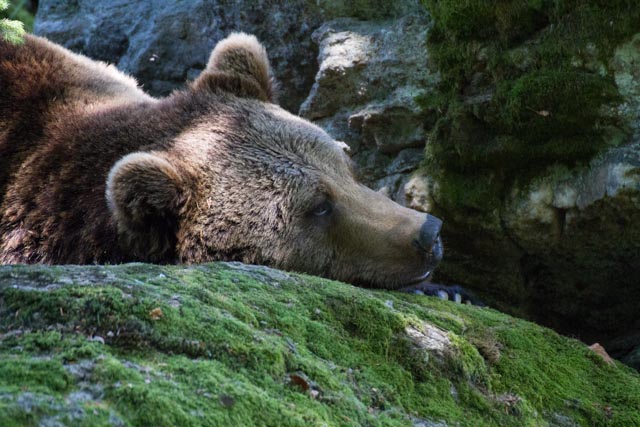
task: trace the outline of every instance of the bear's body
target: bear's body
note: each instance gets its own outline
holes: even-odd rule
[[[371,286],[396,287],[425,278],[440,258],[439,221],[398,205],[357,183],[343,144],[335,141],[319,128],[274,105],[269,64],[262,46],[251,36],[236,34],[216,45],[206,70],[184,90],[164,99],[153,99],[138,88],[135,82],[112,67],[72,53],[39,37],[28,36],[21,46],[0,41],[0,263],[116,263],[135,260],[157,262],[201,262],[213,260],[235,260],[306,272]]]

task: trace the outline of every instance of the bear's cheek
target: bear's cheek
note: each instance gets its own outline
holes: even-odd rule
[[[329,232],[326,239],[317,239],[316,244],[316,254],[330,253],[331,257],[324,274],[333,278],[359,285],[371,287],[392,287],[409,282],[425,273],[427,267],[425,259],[409,244],[404,244],[404,240],[393,234],[382,233],[371,224],[348,221],[344,223],[337,223]]]
[[[296,232],[291,234],[296,237],[286,239],[283,243],[288,250],[288,258],[287,263],[309,273],[327,276],[327,271],[331,263],[335,261],[335,247],[331,240],[327,227],[323,224],[318,225],[312,221],[306,220],[300,225],[296,227]]]

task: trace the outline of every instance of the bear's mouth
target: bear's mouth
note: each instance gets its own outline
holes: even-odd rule
[[[430,269],[421,275],[409,280],[403,282],[398,286],[394,289],[403,292],[411,292],[414,288],[418,288],[425,285],[425,284],[430,283],[428,279],[429,279],[433,271]]]
[[[394,290],[399,291],[410,290],[415,287],[419,287],[429,283],[429,279],[433,273],[433,269],[431,268],[425,272],[417,276],[403,278],[399,280],[377,280],[349,279],[344,281],[353,285],[365,288]],[[325,275],[326,278],[331,276]]]
[[[425,272],[418,276],[403,282],[398,289],[402,291],[406,290],[410,290],[414,287],[422,286],[428,283],[431,275],[442,259],[443,253],[443,247],[441,238],[438,236],[432,245],[428,252],[429,256],[426,266],[427,268]]]
[[[422,275],[411,280],[404,284],[405,287],[415,285],[425,281],[431,276],[432,270],[428,270],[423,274]]]

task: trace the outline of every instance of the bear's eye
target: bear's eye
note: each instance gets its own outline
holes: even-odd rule
[[[331,202],[327,200],[321,203],[314,208],[313,207],[312,214],[315,216],[321,217],[322,216],[327,216],[331,214],[333,210],[333,206]]]

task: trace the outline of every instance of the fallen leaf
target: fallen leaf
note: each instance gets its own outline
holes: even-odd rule
[[[291,374],[290,377],[291,382],[299,386],[305,391],[307,391],[310,387],[309,383],[305,378],[300,375],[296,374]]]
[[[162,318],[163,317],[163,313],[161,308],[159,307],[157,307],[153,309],[148,313],[151,319],[152,320],[156,321]]]
[[[527,109],[542,117],[549,117],[551,114],[551,112],[547,110],[536,110],[529,107],[527,107]]]

